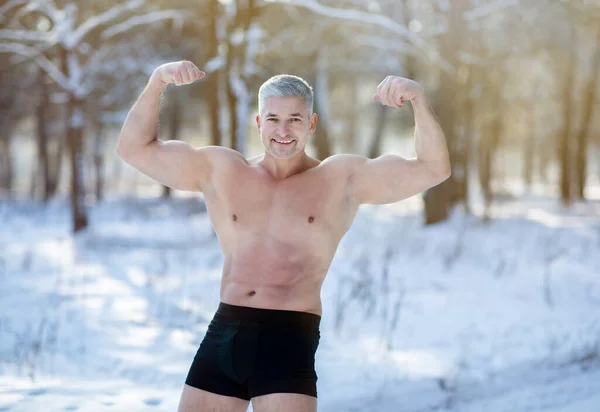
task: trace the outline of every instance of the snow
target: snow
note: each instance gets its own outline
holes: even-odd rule
[[[220,55],[218,55],[209,60],[202,68],[206,73],[209,73],[217,71],[225,67],[225,62],[226,64],[224,57]]]
[[[600,216],[597,199],[565,211],[548,198],[524,198],[498,206],[490,223],[457,212],[444,224],[422,227],[419,197],[388,206],[363,206],[349,232],[342,241],[322,290],[323,306],[322,337],[317,356],[319,411],[379,412],[383,411],[532,412],[597,412],[600,408]],[[218,302],[222,255],[200,197],[179,197],[171,201],[114,199],[90,208],[90,228],[73,238],[67,202],[55,201],[46,206],[22,202],[0,202],[0,411],[175,411],[187,371]],[[546,299],[545,278],[552,298]]]
[[[0,31],[0,39],[3,40],[29,41],[34,42],[46,42],[47,38],[47,33],[34,31],[24,30],[2,29]]]

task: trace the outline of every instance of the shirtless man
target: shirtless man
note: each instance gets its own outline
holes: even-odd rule
[[[182,141],[161,141],[156,138],[161,95],[168,84],[185,85],[204,77],[204,73],[188,60],[161,65],[155,69],[146,87],[126,118],[119,139],[118,154],[126,162],[158,182],[177,190],[202,192],[224,256],[219,306],[189,370],[179,404],[179,412],[206,411],[239,412],[246,410],[251,399],[254,412],[311,412],[317,409],[315,354],[318,346],[321,309],[320,290],[340,240],[350,227],[360,204],[383,204],[396,202],[419,193],[447,179],[450,174],[449,157],[444,135],[428,103],[422,87],[414,81],[389,75],[378,87],[373,99],[391,107],[400,108],[408,100],[414,108],[416,158],[410,160],[390,153],[373,160],[357,155],[336,155],[321,161],[306,155],[305,147],[317,124],[317,115],[313,113],[313,90],[304,80],[290,75],[275,76],[263,84],[259,91],[259,111],[256,122],[265,151],[263,155],[247,159],[238,152],[224,147],[212,146],[194,148]]]

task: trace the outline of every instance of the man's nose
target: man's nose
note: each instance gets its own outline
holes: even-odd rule
[[[278,134],[282,137],[284,137],[288,135],[289,133],[289,129],[287,123],[288,122],[280,122],[279,126],[278,127]]]

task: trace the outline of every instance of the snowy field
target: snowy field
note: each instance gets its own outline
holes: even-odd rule
[[[457,212],[447,223],[423,228],[416,199],[389,206],[363,207],[340,246],[322,291],[324,312],[321,343],[317,355],[319,412],[394,412],[454,411],[459,412],[599,412],[600,406],[600,203],[596,199],[564,211],[552,200],[530,196],[498,206],[489,222]],[[67,204],[0,203],[0,411],[129,411],[175,411],[187,371],[217,304],[222,256],[200,199],[178,198],[167,203],[159,200],[115,200],[90,208],[91,228],[77,237],[71,236]]]

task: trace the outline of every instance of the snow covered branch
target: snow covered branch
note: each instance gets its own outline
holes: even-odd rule
[[[287,4],[297,7],[303,7],[308,9],[317,14],[334,19],[339,19],[371,24],[387,29],[411,41],[416,45],[427,47],[426,43],[423,39],[412,32],[402,25],[387,17],[382,15],[350,9],[329,7],[321,4],[315,0],[264,0],[268,3]]]
[[[28,41],[35,42],[47,42],[49,34],[46,32],[27,30],[0,29],[0,40]]]
[[[131,0],[126,3],[116,6],[98,15],[92,17],[87,20],[72,34],[70,41],[72,46],[79,44],[79,43],[87,33],[101,25],[108,23],[117,18],[125,11],[138,9],[140,7],[145,3],[145,0]]]
[[[29,0],[9,0],[8,2],[3,5],[0,6],[0,22],[3,22],[5,19],[4,14],[5,14],[11,9],[15,7],[20,5],[27,4]]]
[[[375,49],[389,51],[411,55],[415,57],[419,57],[422,55],[420,50],[413,45],[402,41],[387,39],[380,37],[369,35],[361,35],[353,37],[353,45],[366,46]]]
[[[95,81],[94,75],[102,71],[97,69],[107,65],[106,64],[105,59],[109,54],[112,49],[111,45],[103,45],[90,57],[85,66],[86,67],[85,76],[85,80],[81,86],[82,94],[87,95],[93,91],[96,86]]]
[[[471,21],[483,18],[490,15],[502,10],[519,5],[519,0],[496,0],[475,8],[465,13],[466,20]]]
[[[101,113],[101,122],[104,124],[113,124],[120,125],[123,123],[127,116],[128,112],[128,110],[124,110],[126,111],[110,112],[105,112]]]
[[[225,67],[225,60],[223,56],[219,55],[214,57],[204,64],[203,69],[206,73],[211,73],[219,70]]]
[[[14,16],[13,20],[19,20],[26,15],[32,12],[37,11],[47,16],[51,21],[55,22],[59,20],[58,10],[53,2],[49,1],[37,0],[31,0],[26,2],[26,6],[21,8]]]
[[[181,12],[174,10],[166,10],[164,11],[156,11],[140,16],[135,16],[119,24],[114,25],[103,32],[102,38],[105,40],[119,34],[126,32],[136,26],[147,24],[170,19],[177,20],[183,20],[184,18]]]
[[[30,58],[50,76],[54,81],[62,86],[66,90],[71,90],[72,88],[70,82],[62,73],[57,66],[35,48],[17,43],[0,43],[0,53],[12,53]]]
[[[404,26],[386,16],[378,14],[351,9],[330,7],[321,4],[315,0],[265,0],[266,3],[285,4],[292,6],[306,8],[317,14],[334,19],[353,21],[365,24],[369,24],[383,28],[406,39],[413,44],[413,46],[421,51],[431,60],[438,63],[444,70],[451,70],[450,64],[441,58],[436,48],[430,45],[422,38],[414,33]]]

